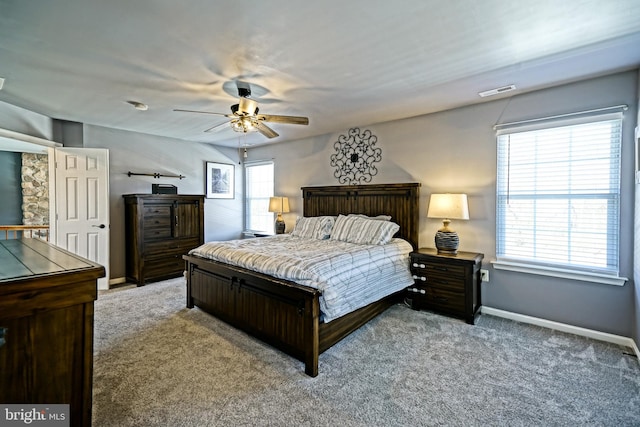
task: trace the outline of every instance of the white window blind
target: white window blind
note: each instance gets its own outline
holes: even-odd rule
[[[548,122],[526,127],[520,126],[499,130],[497,138],[497,260],[522,262],[564,270],[585,271],[617,277],[619,266],[620,159],[622,113],[616,113],[569,120]]]
[[[274,225],[274,214],[269,211],[269,200],[274,194],[274,166],[273,162],[261,162],[257,163],[245,164],[245,229],[249,231],[268,233],[273,233]]]

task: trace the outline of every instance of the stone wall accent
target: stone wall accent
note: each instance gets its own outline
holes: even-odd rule
[[[49,225],[49,208],[48,155],[44,154],[22,153],[22,201],[23,225]]]

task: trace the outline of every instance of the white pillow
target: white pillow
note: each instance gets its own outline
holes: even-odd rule
[[[318,217],[298,217],[295,226],[291,233],[292,236],[313,239],[328,239],[335,221],[335,218],[331,216],[322,216]]]
[[[388,243],[399,229],[399,225],[390,221],[385,221],[369,219],[356,216],[346,216],[340,215],[335,222],[330,239],[359,244],[374,245],[382,245]]]

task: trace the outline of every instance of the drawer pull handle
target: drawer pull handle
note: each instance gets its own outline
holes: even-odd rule
[[[414,275],[411,277],[415,280],[427,281],[426,280],[428,279],[424,276],[420,276]]]
[[[419,264],[414,262],[412,266],[414,267],[421,268],[425,268],[425,264]]]

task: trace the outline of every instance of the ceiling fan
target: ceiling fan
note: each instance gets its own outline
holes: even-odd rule
[[[239,103],[231,105],[231,114],[217,113],[213,112],[179,109],[174,109],[174,111],[206,114],[218,115],[225,116],[231,120],[214,126],[204,131],[207,132],[215,132],[224,128],[229,124],[234,131],[244,133],[257,131],[268,138],[273,138],[280,135],[264,123],[266,122],[288,124],[308,125],[309,121],[308,117],[259,114],[258,102],[251,98],[251,89],[249,83],[238,81],[236,83],[238,89]]]

